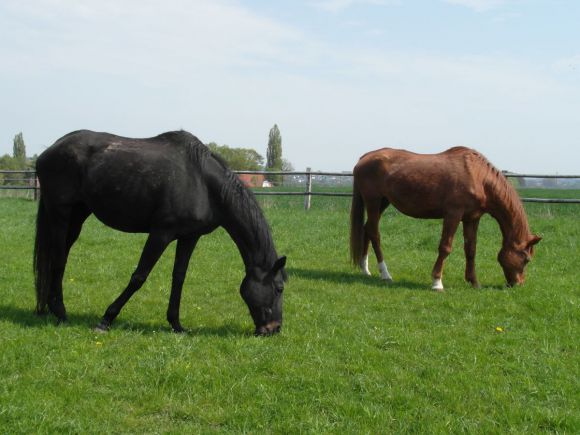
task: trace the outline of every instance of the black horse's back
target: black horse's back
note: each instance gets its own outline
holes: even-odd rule
[[[38,158],[37,169],[41,186],[45,186],[51,202],[58,202],[60,206],[82,203],[106,225],[125,232],[149,232],[152,227],[164,224],[163,220],[181,216],[185,219],[203,220],[202,208],[197,207],[198,215],[193,217],[187,210],[191,210],[191,201],[206,203],[207,192],[200,177],[200,167],[205,147],[195,136],[183,131],[169,132],[149,139],[134,139],[103,133],[81,130],[64,136]],[[195,149],[203,150],[196,154]]]

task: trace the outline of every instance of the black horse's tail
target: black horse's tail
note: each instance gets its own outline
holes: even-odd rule
[[[37,314],[45,314],[49,295],[49,291],[52,278],[51,257],[51,238],[49,220],[48,214],[42,196],[39,201],[36,224],[36,234],[34,250],[33,266],[35,278],[36,298],[37,298],[36,309]]]
[[[364,235],[364,202],[361,193],[354,183],[353,186],[353,193],[351,205],[350,220],[350,253],[352,262],[355,266],[359,266],[363,257]]]

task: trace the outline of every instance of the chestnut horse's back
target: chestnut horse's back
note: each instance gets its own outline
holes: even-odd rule
[[[404,214],[417,218],[441,218],[450,213],[469,213],[480,208],[484,195],[482,178],[486,172],[482,170],[482,166],[488,167],[488,162],[476,151],[463,147],[455,147],[438,154],[418,154],[404,150],[385,148],[365,154],[359,161],[353,171],[355,187],[367,202],[383,198]]]

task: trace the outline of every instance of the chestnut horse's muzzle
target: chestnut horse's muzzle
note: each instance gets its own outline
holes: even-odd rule
[[[254,335],[257,336],[267,336],[279,333],[281,330],[281,322],[277,321],[272,321],[265,325],[257,327],[256,328]]]

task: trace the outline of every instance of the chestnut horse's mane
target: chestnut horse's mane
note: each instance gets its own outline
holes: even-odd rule
[[[448,152],[462,151],[469,154],[472,161],[475,160],[476,165],[471,165],[471,171],[476,171],[477,176],[481,177],[486,194],[492,201],[505,208],[505,212],[513,222],[513,230],[518,237],[522,240],[529,235],[529,227],[527,217],[522,202],[518,193],[514,187],[508,180],[506,176],[500,171],[484,156],[475,150],[463,147],[453,147]],[[499,220],[502,216],[496,216]]]

